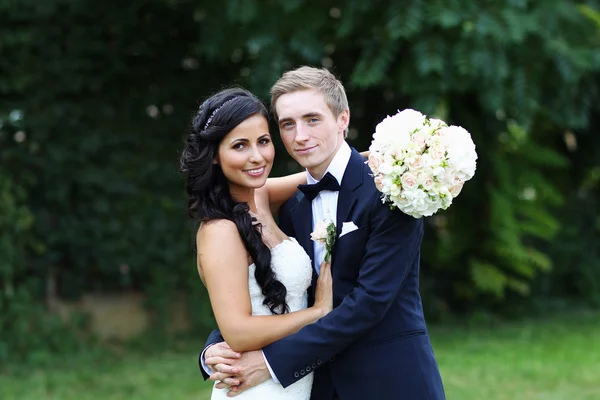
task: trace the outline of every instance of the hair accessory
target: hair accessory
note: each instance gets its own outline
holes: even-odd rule
[[[235,97],[230,99],[226,101],[220,106],[213,111],[207,120],[207,121],[204,127],[204,130],[206,130],[210,123],[213,119],[217,112],[227,104],[241,96],[237,96]]]

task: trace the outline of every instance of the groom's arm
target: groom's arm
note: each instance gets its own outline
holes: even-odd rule
[[[214,329],[211,333],[207,339],[206,343],[204,348],[199,355],[198,362],[199,368],[203,376],[204,380],[208,379],[212,371],[211,372],[205,363],[204,355],[207,349],[211,346],[217,343],[223,342],[224,340],[219,329]]]
[[[296,333],[267,346],[263,350],[269,364],[283,386],[286,387],[303,377],[309,371],[343,350],[359,338],[367,333],[383,319],[392,303],[396,299],[411,268],[417,260],[420,245],[423,234],[423,222],[397,210],[393,211],[378,201],[370,220],[372,228],[366,246],[366,252],[361,264],[355,289],[343,299],[342,303],[326,316],[315,323],[306,326]]]

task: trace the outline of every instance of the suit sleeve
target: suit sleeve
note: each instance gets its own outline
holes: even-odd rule
[[[290,211],[297,202],[297,200],[294,196],[293,198],[286,202],[281,206],[278,218],[279,226],[282,231],[287,235],[291,237],[295,237],[295,234],[291,217],[291,213]]]
[[[340,305],[326,316],[315,323],[306,326],[296,333],[271,344],[263,349],[265,355],[271,367],[283,386],[287,387],[304,376],[301,371],[321,364],[343,350],[368,332],[381,321],[398,295],[411,268],[416,263],[423,234],[423,221],[389,208],[378,201],[372,210],[371,229],[366,245],[366,252],[359,269],[359,273],[355,289],[343,299]]]
[[[203,362],[202,357],[206,349],[210,346],[217,343],[223,342],[224,340],[219,329],[214,329],[211,333],[207,339],[205,346],[199,355],[198,360],[198,365],[204,379],[205,380],[209,378],[209,374],[205,371],[202,365]]]

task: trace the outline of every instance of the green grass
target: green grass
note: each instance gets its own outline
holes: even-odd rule
[[[483,328],[473,328],[444,326],[431,328],[431,335],[449,400],[483,399],[488,400],[575,400],[600,399],[600,314],[586,314],[549,320],[522,322]],[[3,369],[0,378],[0,400],[77,400],[100,399],[113,400],[208,399],[211,387],[203,382],[197,368],[195,351],[202,346],[200,341],[171,352],[164,352],[144,355],[136,351],[127,351],[119,356],[90,354],[58,359],[49,366],[16,365]]]

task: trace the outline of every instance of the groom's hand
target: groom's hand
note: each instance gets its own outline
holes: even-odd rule
[[[230,385],[230,390],[227,394],[228,397],[233,397],[257,385],[266,381],[271,378],[271,376],[266,364],[264,357],[261,351],[256,351],[244,352],[239,360],[235,360],[231,367],[238,368],[240,372],[236,374],[234,378],[239,381],[239,385]]]

